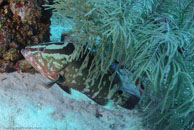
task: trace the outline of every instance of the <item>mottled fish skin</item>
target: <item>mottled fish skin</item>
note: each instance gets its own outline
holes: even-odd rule
[[[72,43],[66,43],[59,42],[61,43],[43,43],[39,45],[30,46],[25,48],[22,52],[23,56],[28,60],[35,69],[44,75],[51,80],[56,80],[59,76],[64,76],[65,78],[64,82],[57,82],[58,86],[64,87],[68,86],[70,88],[77,90],[81,92],[97,103],[101,105],[105,105],[110,100],[114,101],[116,104],[128,109],[132,109],[138,102],[139,98],[133,95],[126,91],[123,91],[122,81],[119,76],[114,70],[110,68],[110,69],[103,77],[101,85],[99,85],[100,81],[100,77],[95,79],[89,79],[87,78],[89,71],[90,65],[94,57],[91,53],[88,56],[87,54],[75,61],[75,56],[78,52],[79,46]],[[82,64],[87,58],[89,64],[83,67]],[[111,83],[111,75],[115,74],[114,78]]]
[[[26,60],[28,60],[33,67],[42,74],[48,78],[48,79],[53,80],[57,79],[59,73],[68,63],[73,61],[75,58],[77,51],[78,47],[77,49],[72,43],[56,42],[50,42],[46,43],[42,43],[37,45],[30,46],[27,46],[25,49],[21,50],[22,55],[24,56]]]
[[[124,90],[122,84],[120,77],[116,72],[116,74],[113,80],[112,85],[110,85],[111,82],[110,77],[114,72],[115,71],[110,69],[108,73],[103,76],[102,83],[99,87],[99,84],[100,78],[94,79],[87,79],[87,76],[89,68],[86,68],[79,72],[79,69],[82,63],[82,60],[79,61],[71,62],[65,69],[64,75],[66,79],[65,82],[61,83],[62,86],[67,86],[71,87],[71,88],[79,91],[84,94],[97,103],[101,105],[106,105],[103,103],[107,100],[111,100],[116,104],[128,109],[133,109],[136,104],[138,103],[139,99],[140,98],[135,95],[132,94],[134,93],[129,93],[129,91],[125,91],[125,88]]]

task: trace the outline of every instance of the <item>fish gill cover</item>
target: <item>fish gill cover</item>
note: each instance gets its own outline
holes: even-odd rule
[[[53,0],[54,4],[47,6],[53,9],[53,12],[60,15],[73,26],[72,32],[78,39],[78,44],[84,44],[96,52],[94,60],[95,67],[90,72],[89,78],[95,77],[95,75],[101,75],[105,74],[112,63],[118,61],[117,70],[124,66],[124,68],[133,72],[133,83],[137,81],[144,84],[144,88],[143,97],[141,101],[142,111],[144,111],[145,123],[152,123],[153,128],[162,129],[190,129],[194,128],[194,81],[193,83],[194,75],[194,35],[194,0],[120,0]]]

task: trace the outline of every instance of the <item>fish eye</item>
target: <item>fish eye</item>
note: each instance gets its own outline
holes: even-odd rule
[[[122,90],[118,90],[118,92],[120,95],[124,93],[123,92]]]

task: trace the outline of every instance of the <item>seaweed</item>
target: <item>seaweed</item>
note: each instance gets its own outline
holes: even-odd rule
[[[92,64],[88,78],[92,78],[104,75],[109,69],[110,65],[117,61],[118,61],[117,69],[120,69],[122,66],[133,73],[133,80],[134,84],[137,80],[145,85],[144,92],[140,104],[144,113],[145,123],[152,123],[152,126],[157,129],[191,129],[194,127],[193,123],[194,117],[194,57],[194,0],[96,0],[54,0],[52,5],[47,5],[48,8],[52,8],[54,12],[60,15],[73,26],[72,33],[76,38],[77,44],[81,44],[92,50],[96,54]],[[85,52],[81,48],[81,53]]]

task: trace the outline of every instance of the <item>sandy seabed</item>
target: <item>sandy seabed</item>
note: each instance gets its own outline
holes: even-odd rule
[[[41,86],[41,83],[49,81],[39,73],[35,74],[31,74],[14,72],[12,73],[8,73],[0,74],[0,130],[15,129],[29,130],[33,129],[52,130],[143,130],[141,119],[138,115],[138,112],[135,110],[128,110],[116,107],[109,109],[103,107],[96,104],[83,95],[76,91],[69,95],[56,85],[49,89],[47,89]]]

